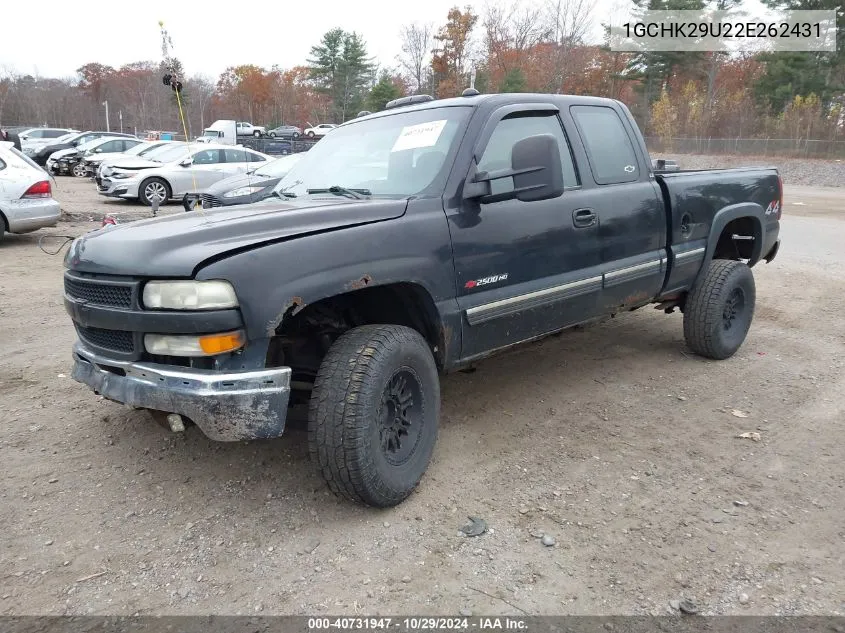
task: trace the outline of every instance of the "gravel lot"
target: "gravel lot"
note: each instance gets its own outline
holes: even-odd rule
[[[696,155],[667,153],[653,155],[654,159],[658,157],[676,159],[682,169],[706,169],[749,166],[773,166],[778,168],[780,174],[787,185],[822,187],[845,187],[845,160],[799,159],[765,156]]]
[[[41,233],[78,235],[100,224],[77,219],[33,235],[8,237],[0,248],[0,460],[3,466],[0,513],[0,614],[247,614],[459,614],[666,614],[687,597],[708,614],[845,614],[845,360],[845,190],[789,187],[783,229],[784,245],[776,262],[755,268],[759,307],[748,340],[733,360],[715,363],[691,355],[683,344],[681,317],[645,309],[591,328],[572,331],[479,364],[476,372],[443,379],[442,427],[433,462],[418,491],[398,509],[375,511],[341,502],[330,495],[308,460],[304,433],[264,442],[217,445],[191,427],[184,435],[171,435],[144,415],[103,400],[68,378],[74,330],[62,307],[61,256],[48,256],[36,247]],[[89,182],[60,179],[57,194],[70,217],[85,218],[116,211],[123,221],[149,212],[140,206],[97,199]],[[477,539],[458,535],[468,515],[485,518],[491,530]],[[759,442],[736,437],[745,432],[759,433]]]

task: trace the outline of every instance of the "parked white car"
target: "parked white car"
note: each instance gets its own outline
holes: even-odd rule
[[[15,148],[12,142],[0,142],[0,242],[2,242],[4,233],[27,233],[41,228],[56,225],[60,216],[60,207],[58,202],[52,198],[52,179],[43,169]]]
[[[172,199],[180,199],[187,193],[197,193],[224,179],[256,167],[273,158],[245,148],[216,144],[204,144],[200,146],[177,147],[164,151],[151,160],[136,159],[129,164],[119,161],[103,171],[98,190],[101,195],[136,200],[146,205],[163,204]]]
[[[139,156],[156,148],[168,143],[168,141],[157,141],[147,142],[136,139],[111,139],[98,146],[95,146],[83,153],[81,163],[83,175],[92,175],[103,161],[107,159],[120,159],[129,156]],[[75,169],[74,175],[78,175]]]
[[[188,148],[188,143],[181,141],[163,141],[161,145],[145,151],[136,153],[138,146],[127,152],[104,158],[97,167],[95,174],[95,178],[101,179],[105,175],[110,175],[112,168],[118,163],[125,169],[133,169],[148,166],[150,161],[158,159],[159,155],[172,153],[176,147]],[[187,149],[183,149],[183,155],[187,155]],[[96,183],[100,184],[99,179]]]
[[[62,159],[69,156],[78,155],[81,157],[89,156],[97,153],[109,153],[117,151],[122,151],[141,142],[139,139],[123,137],[117,137],[101,136],[74,147],[53,152],[47,160],[46,167],[48,173],[54,173],[55,164]],[[81,177],[86,175],[81,162],[81,160],[73,169],[72,173],[76,176]]]
[[[19,132],[18,135],[22,149],[25,153],[28,148],[40,147],[61,137],[67,134],[79,131],[67,128],[48,128],[32,128]]]
[[[308,138],[323,137],[332,130],[338,126],[334,124],[320,124],[313,127],[306,128],[304,131],[305,136],[310,137]]]

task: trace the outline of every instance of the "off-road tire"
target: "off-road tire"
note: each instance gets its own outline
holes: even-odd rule
[[[163,178],[153,177],[143,181],[139,187],[138,194],[138,198],[141,203],[147,206],[152,206],[152,200],[147,197],[147,187],[154,182],[164,186],[165,198],[159,202],[160,206],[166,205],[172,195],[172,191],[168,183]]]
[[[436,363],[424,338],[416,330],[396,325],[367,325],[347,331],[331,346],[318,371],[310,400],[308,422],[308,440],[310,456],[334,494],[374,507],[394,507],[409,496],[419,483],[430,461],[436,439],[440,402],[440,388]],[[403,381],[414,393],[407,408],[411,420],[397,442],[389,427],[403,424],[397,415],[396,399],[388,403],[396,392],[395,383]],[[410,452],[403,458],[402,451]]]
[[[722,360],[731,357],[743,343],[752,322],[756,296],[755,283],[751,269],[744,263],[731,260],[712,260],[705,275],[689,294],[684,307],[684,334],[687,344],[695,353],[711,359]]]

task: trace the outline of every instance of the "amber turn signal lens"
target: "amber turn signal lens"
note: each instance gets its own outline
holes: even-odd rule
[[[235,331],[233,332],[203,336],[199,337],[199,343],[203,352],[208,355],[214,355],[232,351],[243,347],[244,343],[243,331]]]

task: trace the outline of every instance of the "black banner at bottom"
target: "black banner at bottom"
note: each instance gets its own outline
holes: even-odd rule
[[[845,617],[825,616],[674,616],[658,617],[636,616],[525,616],[354,616],[90,616],[0,616],[0,633],[309,633],[349,631],[381,631],[399,633],[424,631],[491,632],[508,631],[527,633],[845,633]]]

